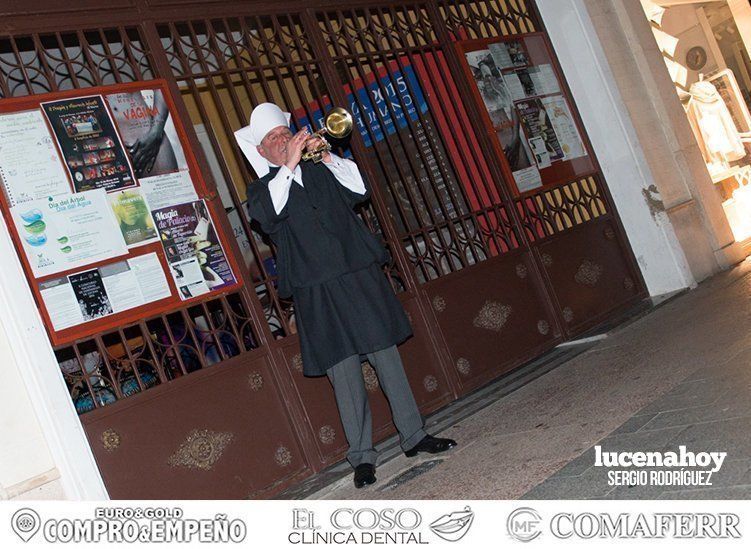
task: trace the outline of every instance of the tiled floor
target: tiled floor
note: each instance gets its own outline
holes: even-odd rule
[[[306,490],[290,491],[284,497],[305,497],[321,499],[468,499],[647,498],[751,498],[751,262],[747,262],[716,277],[625,326],[613,330],[607,337],[562,363],[540,368],[544,373],[513,391],[488,388],[476,407],[460,402],[430,421],[433,431],[456,439],[460,446],[444,455],[408,459],[387,443],[377,470],[378,483],[360,490],[354,489],[346,463],[321,474]],[[682,444],[692,451],[727,451],[723,467],[713,478],[713,487],[692,490],[684,487],[608,486],[606,468],[593,467],[596,443],[606,451],[676,450]],[[464,410],[457,416],[450,410]]]

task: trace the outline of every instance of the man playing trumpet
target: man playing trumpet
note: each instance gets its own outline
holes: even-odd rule
[[[304,376],[327,375],[332,384],[349,448],[347,459],[354,468],[354,482],[357,489],[375,482],[376,453],[373,447],[371,414],[360,362],[366,358],[374,368],[391,408],[393,420],[399,433],[401,447],[409,458],[420,452],[436,453],[445,451],[457,445],[453,440],[433,437],[426,433],[396,346],[413,334],[408,319],[380,267],[388,261],[388,253],[377,237],[368,230],[352,208],[369,198],[370,190],[355,163],[325,151],[321,163],[300,162],[305,148],[319,148],[322,137],[311,136],[306,128],[293,135],[288,126],[290,115],[272,103],[264,103],[252,110],[250,125],[236,132],[237,141],[259,178],[247,186],[248,213],[273,240],[277,253],[278,294],[294,299]]]

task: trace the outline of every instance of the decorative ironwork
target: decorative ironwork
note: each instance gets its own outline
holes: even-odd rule
[[[259,391],[263,387],[264,381],[263,377],[260,372],[255,371],[248,375],[248,383],[251,390],[255,392]]]
[[[303,362],[302,358],[301,353],[296,353],[292,358],[292,365],[295,371],[302,373],[303,371]]]
[[[459,372],[464,375],[469,375],[471,370],[471,365],[468,359],[462,357],[458,359],[456,363],[456,367]]]
[[[547,335],[549,332],[550,328],[549,323],[545,320],[539,320],[537,324],[537,328],[538,332],[542,335]]]
[[[562,315],[565,322],[570,323],[574,320],[574,315],[573,311],[570,307],[566,306],[562,311]]]
[[[426,391],[430,393],[435,392],[438,388],[438,381],[435,376],[431,375],[427,375],[423,381],[423,385]]]
[[[366,388],[368,391],[373,392],[379,388],[379,383],[377,375],[374,369],[371,365],[367,363],[362,363],[362,373]]]
[[[101,441],[104,448],[109,452],[116,450],[121,444],[121,435],[113,429],[108,429],[102,432]]]
[[[444,1],[437,2],[443,18],[453,40],[463,40],[484,38],[529,32],[533,32],[538,28],[534,16],[528,8],[525,2],[512,0],[490,0],[466,2]]]
[[[226,432],[218,432],[204,429],[191,431],[175,453],[168,460],[169,465],[175,467],[185,467],[193,469],[211,470],[220,458],[233,438],[233,434]]]
[[[496,301],[487,300],[484,304],[473,321],[473,326],[497,332],[500,332],[507,322],[509,317],[512,312],[512,307],[500,303]]]
[[[291,464],[292,460],[292,455],[289,449],[284,446],[280,446],[276,451],[274,455],[274,461],[281,467],[286,467]]]
[[[586,259],[585,258],[580,265],[574,277],[576,282],[582,285],[591,286],[595,286],[599,280],[604,270],[603,266],[599,264]]]
[[[336,433],[333,427],[329,425],[323,425],[319,430],[319,439],[323,445],[329,445],[334,442]]]

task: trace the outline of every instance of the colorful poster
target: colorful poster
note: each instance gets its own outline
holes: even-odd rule
[[[102,188],[109,191],[135,186],[135,181],[125,151],[101,96],[89,96],[42,103],[42,108],[50,123],[77,192]]]
[[[179,290],[182,299],[189,299],[210,290],[217,290],[236,282],[204,201],[200,200],[167,207],[151,211],[153,216],[173,278]],[[202,279],[198,278],[199,271]]]
[[[115,216],[126,245],[130,248],[142,245],[156,241],[158,237],[150,213],[149,207],[139,188],[111,193],[107,196],[110,206]]]
[[[162,91],[158,89],[150,89],[122,93],[108,94],[106,98],[128,154],[137,179],[173,173],[182,170],[187,170],[187,163]]]
[[[516,103],[522,126],[528,142],[539,168],[549,167],[552,163],[564,159],[564,154],[549,116],[540,99],[533,99]]]
[[[569,160],[587,155],[582,141],[571,112],[564,97],[560,95],[542,98],[541,102],[545,109],[559,142],[564,155],[564,160]]]
[[[67,276],[77,301],[80,307],[84,322],[86,322],[109,315],[113,313],[113,308],[103,283],[101,275],[97,269]]]
[[[0,175],[10,207],[22,203],[47,197],[70,193],[71,187],[55,144],[40,109],[22,112],[0,115]]]
[[[78,193],[27,202],[11,208],[11,214],[16,225],[21,242],[35,277],[39,278],[60,272],[81,267],[91,263],[128,254],[127,247],[120,230],[107,202],[107,196],[103,189]]]

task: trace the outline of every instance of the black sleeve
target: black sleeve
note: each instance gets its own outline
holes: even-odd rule
[[[279,231],[284,221],[288,216],[288,209],[286,204],[278,215],[275,211],[267,185],[263,180],[257,180],[247,185],[247,201],[248,213],[251,220],[255,220],[259,222],[263,231],[269,235]]]

